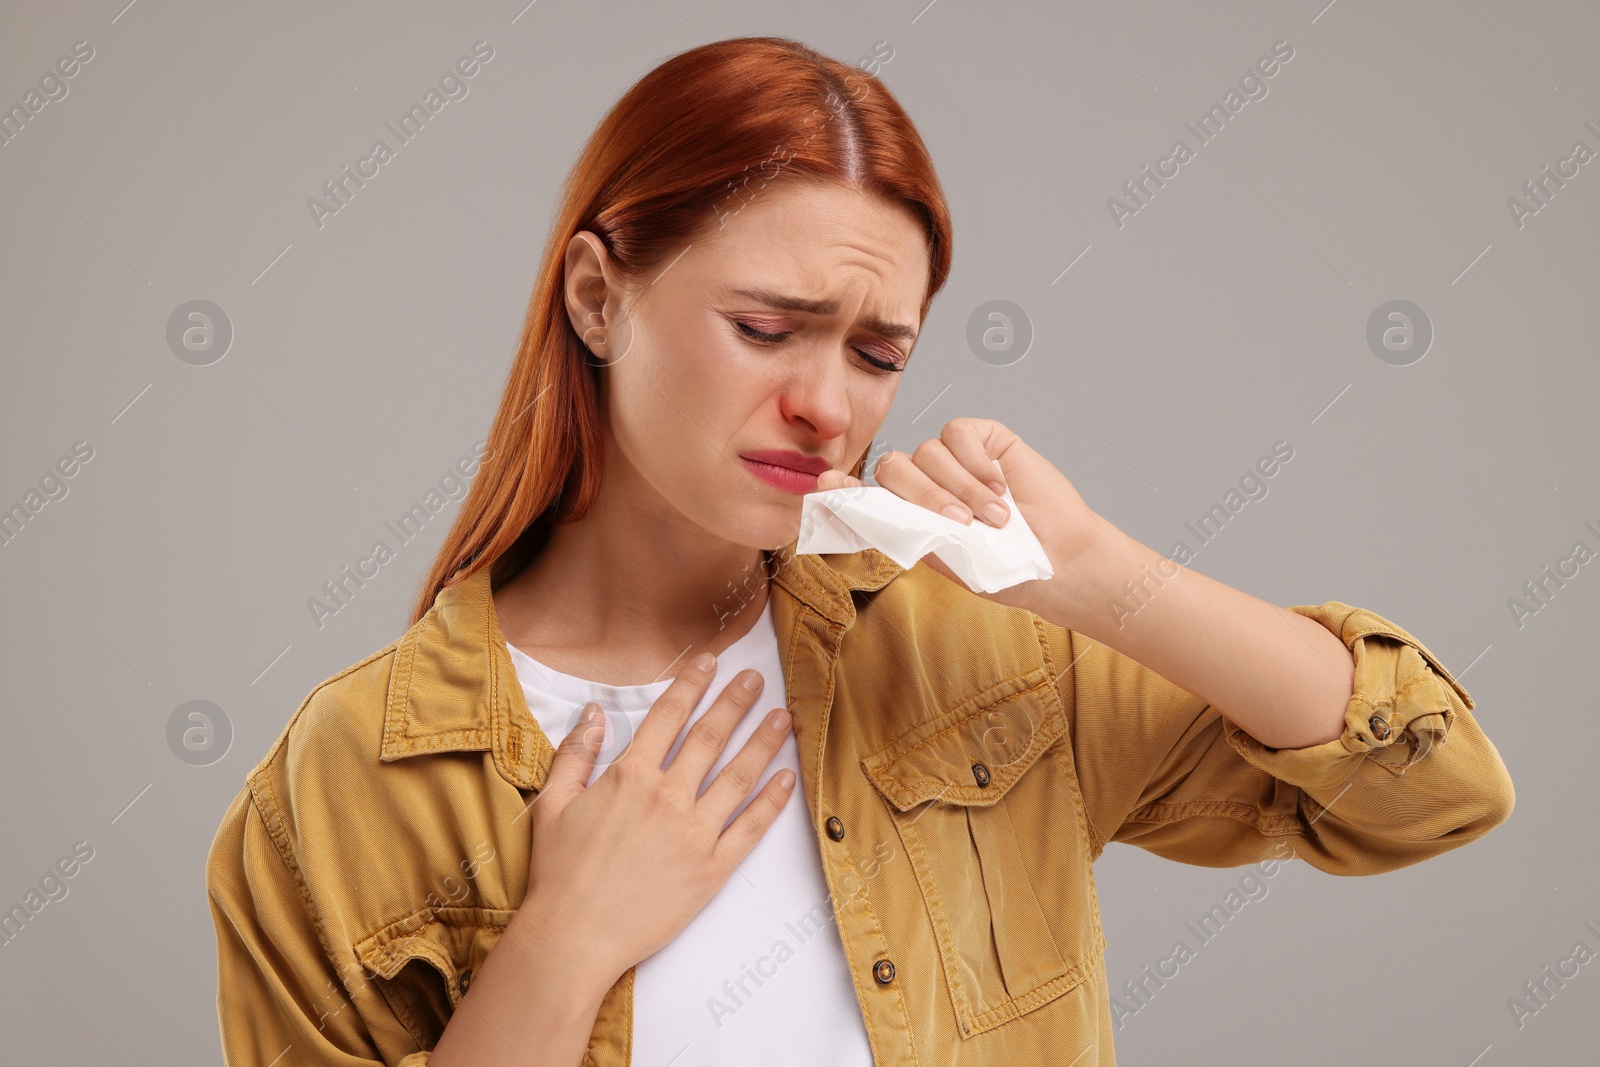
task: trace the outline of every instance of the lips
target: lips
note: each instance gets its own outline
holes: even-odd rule
[[[811,475],[818,475],[832,468],[832,464],[824,457],[812,457],[789,450],[757,450],[743,453],[742,458],[771,466],[781,467]]]
[[[768,484],[795,495],[803,495],[817,491],[818,477],[823,471],[832,469],[832,464],[820,457],[808,457],[796,452],[784,450],[761,450],[742,454],[741,459],[749,472]]]

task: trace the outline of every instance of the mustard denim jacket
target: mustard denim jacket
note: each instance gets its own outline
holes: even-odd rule
[[[1357,671],[1341,738],[1293,751],[1268,749],[1206,703],[1124,655],[1028,612],[991,603],[922,565],[904,570],[878,551],[798,556],[791,542],[769,588],[801,769],[801,798],[807,804],[860,1010],[878,1067],[1044,1064],[1114,1067],[1113,1023],[1092,865],[1109,841],[1129,842],[1176,861],[1221,868],[1297,856],[1331,875],[1372,875],[1415,863],[1478,839],[1509,817],[1515,796],[1505,765],[1472,716],[1470,696],[1419,640],[1374,613],[1338,602],[1289,609],[1322,623],[1351,649]],[[218,1012],[227,1065],[424,1065],[449,1017],[525,895],[530,850],[525,809],[544,782],[555,747],[529,712],[493,608],[488,568],[439,594],[429,612],[394,642],[321,683],[308,695],[226,812],[208,857],[207,881],[219,952]],[[605,994],[583,1065],[623,1067],[631,1062],[633,968]]]

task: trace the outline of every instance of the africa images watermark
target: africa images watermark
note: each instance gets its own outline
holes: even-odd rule
[[[430,87],[419,103],[415,103],[394,122],[385,122],[385,126],[398,142],[394,148],[382,137],[374,142],[368,155],[357,159],[354,173],[348,163],[342,167],[339,176],[322,184],[326,200],[311,197],[305,202],[316,228],[323,229],[327,218],[343,210],[367,182],[379,175],[381,167],[396,158],[398,147],[407,145],[420,134],[430,120],[441,112],[448,102],[464,100],[470,91],[466,82],[480,73],[481,66],[494,58],[494,49],[485,40],[474,42],[470,56],[463,56],[438,79],[438,89]]]
[[[367,554],[344,566],[338,575],[324,583],[322,588],[323,600],[315,596],[307,598],[306,604],[317,629],[323,629],[327,619],[347,607],[361,588],[380,573],[380,568],[396,557],[396,548],[404,546],[420,536],[427,524],[450,504],[463,498],[479,467],[488,441],[480,440],[469,454],[461,456],[437,481],[421,500],[391,522],[385,520],[384,527],[397,543],[393,548],[384,537],[374,541]]]
[[[61,456],[37,481],[37,489],[31,488],[25,493],[21,501],[0,513],[0,545],[8,545],[21,534],[24,528],[37,517],[49,503],[63,500],[70,491],[69,481],[96,455],[92,446],[86,439],[74,443],[70,454]]]
[[[1596,558],[1596,552],[1583,538],[1573,542],[1569,554],[1541,568],[1540,577],[1524,582],[1523,589],[1524,600],[1514,597],[1507,598],[1506,605],[1518,630],[1525,628],[1527,619],[1541,612],[1567,583],[1579,575],[1581,567]],[[1600,541],[1600,531],[1593,521],[1586,521],[1583,526]]]
[[[1510,997],[1507,1001],[1508,1009],[1519,1031],[1527,1025],[1527,1020],[1542,1011],[1566,985],[1567,981],[1575,979],[1584,965],[1596,958],[1596,951],[1583,940],[1575,942],[1570,953],[1557,961],[1553,968],[1548,963],[1543,967],[1538,978],[1524,983],[1523,990],[1527,997]],[[1600,929],[1592,920],[1584,922],[1586,929],[1600,938]]]
[[[746,164],[739,175],[728,180],[724,191],[712,206],[713,213],[718,217],[718,230],[726,227],[728,221],[758,196],[764,187],[779,176],[798,150],[811,142],[818,133],[820,107],[813,107],[799,132],[807,134],[796,148],[786,144],[775,145],[766,157],[752,167]],[[878,70],[894,58],[894,49],[885,40],[874,44],[874,54],[857,61],[863,76],[852,73],[845,80],[845,88],[851,103],[862,99],[856,88],[863,85],[861,77],[875,77]],[[846,103],[831,89],[826,96],[829,114],[821,118],[822,124],[846,116]]]
[[[1506,205],[1518,231],[1526,226],[1527,219],[1539,213],[1567,183],[1563,179],[1571,180],[1579,175],[1580,168],[1595,158],[1596,153],[1583,139],[1574,142],[1568,155],[1557,160],[1554,174],[1548,163],[1541,168],[1541,176],[1524,182],[1522,188],[1528,199],[1522,200],[1514,196],[1507,199]],[[1600,139],[1600,129],[1592,119],[1584,123],[1584,127]]]
[[[0,112],[0,146],[7,146],[24,131],[30,122],[34,122],[50,103],[65,100],[70,90],[69,83],[96,54],[92,46],[84,39],[73,44],[71,53],[61,57],[38,78],[38,89],[31,88],[23,95],[22,102]]]
[[[728,595],[710,606],[718,621],[718,630],[725,628],[730,620],[755,601],[764,587],[774,579],[782,568],[792,562],[793,557],[780,548],[773,550],[753,570],[748,565],[742,570],[740,583],[736,586],[732,580],[727,581]],[[801,528],[795,544],[806,543],[819,523],[826,524],[835,521],[836,515],[825,509],[803,510]],[[874,440],[862,467],[863,474],[867,473],[882,456],[893,449],[888,440]],[[830,491],[844,498],[859,495],[873,487],[864,485],[844,487]]]
[[[1147,1007],[1157,992],[1178,975],[1182,966],[1198,957],[1198,948],[1211,943],[1248,904],[1265,899],[1270,889],[1266,880],[1275,876],[1281,865],[1296,859],[1295,849],[1281,840],[1272,847],[1276,857],[1253,865],[1226,894],[1223,899],[1193,922],[1186,922],[1185,927],[1194,936],[1197,946],[1193,947],[1183,937],[1176,941],[1168,955],[1141,968],[1141,977],[1127,980],[1122,987],[1128,998],[1110,997],[1117,1029],[1122,1029],[1126,1021]]]
[[[1137,214],[1169,180],[1175,178],[1183,165],[1196,158],[1198,146],[1208,145],[1249,102],[1265,98],[1270,90],[1266,82],[1280,71],[1279,63],[1286,64],[1295,56],[1294,50],[1285,39],[1273,43],[1271,52],[1261,58],[1238,79],[1238,89],[1229,88],[1221,103],[1215,103],[1196,120],[1200,126],[1188,121],[1183,123],[1199,144],[1192,148],[1183,137],[1175,141],[1169,154],[1158,159],[1153,174],[1149,163],[1141,169],[1142,177],[1123,183],[1123,190],[1131,204],[1112,195],[1106,202],[1111,220],[1119,230],[1125,228],[1127,218]]]
[[[38,889],[29,889],[21,903],[0,914],[0,947],[8,946],[21,932],[50,903],[65,899],[70,890],[68,882],[80,872],[82,866],[94,858],[95,850],[85,839],[73,844],[71,853],[60,857],[38,880]]]
[[[440,882],[447,895],[442,898],[430,890],[425,899],[430,917],[440,909],[471,905],[462,904],[473,894],[476,876],[497,857],[497,851],[489,841],[483,840],[475,847],[473,856],[457,861],[463,876],[458,878],[453,871],[442,876]],[[325,1007],[318,1013],[318,1031],[325,1029],[328,1021],[353,1005],[353,994],[372,984],[373,979],[383,978],[382,974],[363,963],[344,962],[338,965],[338,979],[328,979],[325,985],[326,994],[318,998],[325,1004],[332,1003],[337,1005],[330,1009]],[[467,979],[458,975],[458,981],[464,994]]]
[[[718,995],[707,997],[706,1006],[714,1025],[719,1029],[763,987],[766,981],[774,978],[782,965],[795,957],[798,950],[836,919],[829,898],[823,898],[795,919],[785,920],[782,928],[795,939],[793,945],[786,936],[774,941],[769,951],[757,958],[754,965],[742,964],[739,978],[724,981]],[[858,868],[867,879],[873,877],[896,857],[895,848],[881,840],[874,846],[873,855],[854,864],[844,880],[842,906],[862,898],[867,886],[855,875]]]
[[[1179,574],[1179,568],[1188,565],[1198,554],[1198,549],[1211,543],[1248,503],[1264,499],[1270,491],[1267,481],[1279,472],[1281,464],[1293,459],[1294,451],[1286,440],[1275,442],[1269,455],[1260,456],[1255,464],[1240,477],[1237,489],[1230,488],[1222,499],[1193,522],[1186,522],[1185,527],[1197,540],[1199,546],[1193,548],[1184,540],[1178,540],[1153,571],[1147,563],[1140,567],[1145,576],[1137,582],[1127,580],[1122,584],[1129,600],[1116,599],[1109,603],[1120,627],[1145,608],[1164,585]]]

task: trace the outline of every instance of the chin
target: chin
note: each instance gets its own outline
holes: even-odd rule
[[[800,531],[800,516],[799,498],[795,499],[790,516],[752,519],[726,534],[728,540],[748,547],[775,552],[796,539]]]

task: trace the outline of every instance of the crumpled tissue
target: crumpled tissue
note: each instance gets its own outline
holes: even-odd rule
[[[899,496],[880,486],[850,486],[807,494],[802,498],[801,527],[796,552],[817,554],[878,549],[903,568],[909,568],[928,553],[934,554],[975,592],[996,592],[1028,580],[1052,578],[1054,570],[1043,547],[1028,525],[1007,486],[1003,497],[1010,511],[1006,525],[996,528],[976,516],[965,525]]]

